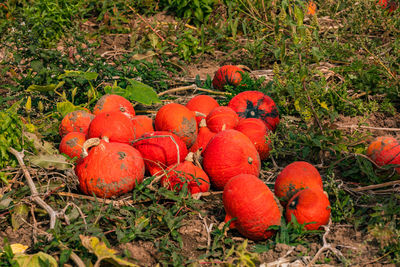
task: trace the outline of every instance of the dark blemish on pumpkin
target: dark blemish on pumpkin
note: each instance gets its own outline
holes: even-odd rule
[[[104,105],[106,101],[107,96],[108,98],[108,93],[107,95],[105,95],[99,99],[96,105],[98,110],[100,111],[102,110]]]
[[[197,128],[197,124],[195,119],[193,118],[189,119],[183,116],[182,125],[179,129],[180,130],[175,130],[172,132],[180,137],[183,137],[189,139],[189,143],[191,143],[187,145],[190,145],[194,143],[197,137],[197,131],[196,133]]]
[[[127,168],[125,164],[123,162],[120,166],[121,171],[122,170],[126,170]]]
[[[122,112],[126,112],[127,111],[125,107],[124,106],[120,106],[119,110]]]
[[[252,164],[254,160],[253,161],[252,157],[248,157],[248,163],[251,164]]]
[[[288,206],[289,209],[296,209],[299,199],[299,196],[298,196],[294,198]]]
[[[79,138],[75,137],[71,139],[67,141],[66,140],[66,145],[72,148],[76,146],[78,141],[78,139]]]
[[[122,160],[126,157],[126,153],[121,151],[122,152],[117,152],[117,153],[119,156],[119,158],[117,159]]]

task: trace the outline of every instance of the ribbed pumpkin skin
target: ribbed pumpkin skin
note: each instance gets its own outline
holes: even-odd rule
[[[390,164],[400,164],[400,144],[394,137],[388,136],[380,136],[375,139],[369,146],[367,150],[367,154],[377,165],[382,166]],[[400,168],[395,168],[399,172]]]
[[[167,175],[163,176],[161,181],[162,185],[168,188],[169,190],[180,191],[185,183],[187,183],[188,191],[192,194],[203,192],[207,192],[210,187],[210,183],[209,178],[205,172],[199,167],[195,166],[192,162],[188,161],[184,161],[176,166],[174,165],[167,168]]]
[[[189,110],[194,111],[200,112],[200,113],[204,114],[204,116],[200,115],[197,115],[196,118],[197,123],[199,124],[202,118],[204,118],[209,114],[211,110],[219,106],[220,106],[216,100],[212,97],[208,95],[197,95],[187,102],[186,106]]]
[[[286,166],[280,173],[277,177],[275,183],[274,192],[277,197],[281,199],[281,202],[285,204],[294,194],[301,190],[306,188],[317,189],[323,190],[322,178],[320,174],[316,168],[308,162],[300,161],[296,161]]]
[[[63,137],[60,143],[59,148],[60,153],[63,153],[67,155],[71,158],[77,157],[78,162],[81,158],[82,151],[83,145],[86,140],[86,135],[82,133],[78,132],[72,132],[70,133],[69,133]]]
[[[267,142],[268,130],[265,124],[261,119],[255,118],[247,118],[239,121],[239,122],[235,129],[245,134],[252,142],[256,148],[260,156],[260,160],[264,160],[269,157],[269,153],[270,149],[269,147],[270,141]]]
[[[320,228],[320,226],[328,224],[330,216],[331,211],[330,204],[329,200],[326,194],[320,189],[305,189],[298,192],[290,199],[286,208],[285,217],[289,223],[293,214],[299,224],[312,223],[305,225],[305,228],[309,230],[316,230]]]
[[[102,113],[107,112],[120,112],[125,115],[129,118],[131,118],[135,115],[135,111],[133,106],[131,102],[125,98],[118,95],[109,94],[102,96],[97,102],[93,110],[93,112],[96,116]]]
[[[92,114],[88,112],[81,110],[77,110],[69,113],[63,118],[59,127],[59,133],[61,137],[63,137],[67,134],[71,132],[80,132],[84,134],[87,134],[89,126],[91,122],[94,118],[95,116]]]
[[[260,172],[261,165],[259,156],[256,149],[248,137],[236,130],[231,129],[217,133],[209,142],[203,154],[203,168],[208,175],[213,186],[218,190],[223,190],[226,183],[233,177],[239,174],[251,174],[258,177]]]
[[[87,157],[83,158],[77,165],[75,169],[75,174],[79,177],[80,187],[83,193],[90,195],[94,194],[98,197],[104,198],[108,198],[126,193],[132,190],[135,186],[143,181],[145,169],[142,157],[139,151],[129,145],[121,143],[111,143],[101,140],[99,145],[91,148]]]
[[[183,141],[179,137],[172,133],[167,131],[154,131],[156,132],[146,133],[140,138],[145,138],[149,137],[149,139],[139,140],[141,141],[136,141],[132,144],[134,148],[138,149],[142,155],[145,162],[146,168],[151,175],[153,175],[169,166],[177,163],[177,148],[175,144],[169,136],[173,137],[179,148],[180,162],[184,161],[185,158],[188,153],[187,147]]]
[[[214,88],[219,90],[223,90],[225,85],[230,85],[235,86],[235,87],[239,85],[242,79],[242,74],[241,76],[242,69],[236,66],[232,65],[227,65],[220,67],[215,74],[213,80],[212,79],[212,84]]]
[[[229,107],[225,106],[220,106],[215,108],[207,115],[206,120],[207,126],[211,131],[216,132],[216,133],[224,130],[231,129],[235,128],[239,121],[239,117],[237,113],[235,111]]]
[[[173,133],[180,137],[185,144],[189,147],[194,143],[197,137],[198,131],[195,116],[193,112],[183,105],[175,103],[167,104],[160,108],[156,115],[155,120],[155,129],[158,131],[168,131]]]
[[[150,117],[143,115],[137,115],[132,118],[132,120],[134,131],[135,139],[140,137],[145,133],[150,132],[154,132],[153,121]]]
[[[278,206],[270,189],[259,179],[256,176],[248,174],[240,174],[230,179],[226,185],[223,192],[223,202],[226,213],[225,222],[227,222],[235,217],[236,220],[231,221],[230,228],[235,228],[245,237],[255,241],[270,238],[275,232],[267,229],[273,225],[280,225],[281,215]]]
[[[199,149],[203,149],[201,153],[203,153],[207,145],[211,139],[211,138],[215,136],[216,133],[211,131],[207,126],[205,120],[203,119],[199,126],[199,131],[198,136],[194,144],[191,146],[189,151],[191,152],[195,152],[199,150]]]
[[[268,129],[274,131],[279,123],[279,115],[277,107],[274,101],[268,96],[261,92],[257,91],[245,91],[238,94],[232,98],[228,104],[228,106],[238,113],[239,117],[244,118],[257,118],[262,119],[265,123]]]
[[[135,139],[135,133],[132,121],[126,116],[120,112],[103,112],[96,116],[93,120],[89,127],[88,134],[88,138],[93,138],[97,137],[99,138],[108,137],[110,142],[117,142],[129,144],[131,142]]]

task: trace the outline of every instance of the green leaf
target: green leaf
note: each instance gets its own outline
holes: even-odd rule
[[[96,80],[98,76],[98,73],[94,72],[85,72],[83,76],[86,80]]]
[[[27,160],[32,164],[36,165],[43,168],[54,168],[60,170],[66,170],[74,166],[72,164],[68,162],[66,157],[60,154],[48,155],[50,154],[41,154],[39,155],[35,155],[27,156]]]
[[[161,102],[158,97],[157,94],[153,88],[147,85],[135,80],[131,79],[126,79],[129,81],[130,85],[127,86],[126,89],[129,95],[129,99],[141,103],[141,104],[150,105],[154,103],[159,103]]]
[[[20,227],[20,226],[24,224],[27,219],[29,211],[29,209],[27,205],[23,204],[17,204],[13,209],[11,213],[11,224],[13,228],[14,231],[17,231]]]
[[[61,83],[60,81],[57,85],[55,84],[51,84],[42,86],[38,85],[31,85],[25,90],[28,91],[35,91],[44,93],[45,92],[52,92],[59,88],[60,87],[64,84],[63,80]]]
[[[72,103],[68,101],[63,101],[65,102],[58,102],[57,105],[57,113],[58,111],[61,115],[63,117],[69,113],[78,110],[85,110],[80,106],[76,106]]]
[[[80,235],[80,238],[83,246],[87,249],[92,253],[96,255],[98,259],[97,261],[99,264],[99,262],[104,260],[113,265],[114,266],[137,266],[137,265],[117,257],[116,254],[118,252],[113,249],[108,248],[105,243],[100,241],[97,237],[93,237]]]
[[[54,257],[48,254],[41,252],[31,255],[23,254],[14,256],[14,260],[18,263],[20,267],[40,267],[45,266],[52,267],[56,267],[58,266],[57,262]]]

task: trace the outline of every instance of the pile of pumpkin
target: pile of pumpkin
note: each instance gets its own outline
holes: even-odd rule
[[[235,228],[246,237],[255,240],[266,239],[274,233],[267,228],[273,225],[280,225],[281,213],[270,189],[259,178],[262,163],[269,155],[268,133],[275,130],[279,122],[278,108],[270,96],[258,91],[245,91],[234,96],[226,106],[220,106],[216,100],[209,95],[197,95],[184,105],[176,103],[166,104],[159,109],[154,119],[143,115],[136,115],[133,105],[126,99],[117,95],[104,95],[96,104],[92,113],[88,110],[77,110],[66,115],[61,122],[59,130],[61,136],[60,151],[72,158],[77,157],[75,172],[79,179],[80,188],[83,193],[103,198],[115,197],[130,191],[148,175],[160,177],[162,186],[179,192],[185,185],[192,195],[208,191],[211,185],[214,190],[223,190],[223,201],[226,212],[226,222],[230,221],[230,227]],[[329,201],[323,191],[321,176],[311,164],[304,162],[294,162],[286,167],[277,178],[275,185],[275,194],[286,207],[286,217],[289,222],[294,214],[299,224],[308,223],[306,229],[317,229],[328,222],[330,214]],[[236,85],[241,81],[240,73],[242,69],[224,66],[216,74],[213,81],[214,88],[223,88],[224,82]]]

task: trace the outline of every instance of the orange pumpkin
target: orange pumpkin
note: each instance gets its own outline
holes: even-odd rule
[[[185,144],[189,147],[194,143],[197,137],[198,132],[197,125],[194,113],[186,107],[180,104],[175,103],[167,104],[160,108],[156,115],[155,120],[155,129],[158,131],[167,131],[171,132],[180,137]]]
[[[223,202],[226,213],[225,222],[235,218],[230,224],[230,228],[236,229],[244,236],[252,240],[261,240],[269,238],[274,234],[274,230],[269,230],[269,227],[275,225],[280,225],[281,215],[279,208],[270,189],[259,179],[255,176],[250,174],[239,174],[228,181],[223,192]]]
[[[269,146],[271,142],[269,140],[267,141],[268,134],[268,130],[266,126],[262,120],[257,118],[247,118],[239,121],[239,122],[235,129],[245,134],[252,141],[258,152],[260,156],[260,160],[264,160],[269,157],[269,153],[270,149]]]
[[[107,138],[111,142],[117,142],[130,144],[135,138],[135,132],[133,124],[131,120],[127,116],[120,112],[102,112],[94,118],[89,127],[88,134],[88,138],[97,138],[95,137],[103,138]]]
[[[212,81],[212,84],[215,89],[222,90],[224,89],[225,85],[230,85],[236,87],[239,85],[242,80],[242,75],[240,74],[244,71],[242,69],[236,66],[232,65],[226,65],[221,67],[220,67],[216,72]]]
[[[80,190],[84,193],[90,195],[95,195],[101,198],[108,198],[118,196],[132,190],[135,186],[143,181],[145,169],[143,158],[139,151],[129,145],[121,143],[109,143],[105,140],[100,140],[88,153],[85,149],[86,155],[76,166],[75,172],[79,179]],[[97,139],[90,139],[85,142],[90,142]]]
[[[188,153],[187,147],[183,141],[176,135],[170,132],[166,131],[155,131],[153,132],[145,133],[139,139],[135,140],[132,144],[137,150],[139,150],[143,157],[145,162],[146,168],[151,175],[155,175],[159,172],[172,165],[178,163],[178,149],[179,151],[179,162],[183,161]]]
[[[285,216],[288,222],[292,221],[292,216],[294,216],[299,224],[306,224],[304,229],[311,230],[316,230],[320,228],[320,226],[328,224],[330,216],[331,210],[330,203],[328,197],[323,190],[319,189],[312,189],[308,188],[300,191],[295,194],[289,201],[286,208]]]
[[[169,190],[173,190],[178,192],[181,191],[184,184],[187,184],[188,190],[192,195],[202,192],[207,192],[210,187],[210,182],[209,178],[203,169],[193,164],[193,153],[189,153],[184,161],[176,165],[169,166],[166,170],[166,174],[162,177],[161,182],[163,186],[168,188]]]
[[[381,8],[387,10],[389,14],[398,9],[399,5],[399,3],[394,0],[379,0],[378,3],[379,6],[381,6]]]
[[[69,133],[63,137],[60,143],[59,148],[60,153],[66,154],[67,155],[71,158],[77,157],[78,162],[81,158],[82,151],[83,145],[86,140],[86,135],[82,133],[78,132],[71,132]]]
[[[320,174],[316,168],[308,162],[300,161],[295,161],[284,168],[279,174],[276,179],[275,184],[275,194],[281,201],[284,205],[294,194],[301,190],[306,188],[317,189],[323,189],[322,179]]]
[[[198,136],[195,142],[191,147],[189,151],[191,152],[195,152],[201,149],[201,153],[205,152],[204,151],[204,150],[211,139],[211,138],[215,136],[216,133],[211,131],[207,126],[205,118],[204,120],[203,118],[199,125],[199,131]]]
[[[207,115],[206,120],[207,127],[212,131],[217,133],[224,130],[231,129],[235,128],[239,121],[239,117],[237,113],[232,109],[230,107],[224,106],[220,106],[215,108]]]
[[[80,132],[84,134],[87,134],[89,126],[91,122],[94,118],[95,116],[92,114],[88,112],[81,110],[77,110],[69,113],[63,118],[59,127],[59,133],[61,137],[63,137],[67,134],[71,132]]]
[[[258,177],[260,172],[261,165],[259,155],[253,144],[247,136],[237,130],[229,129],[218,133],[210,140],[203,154],[203,168],[208,175],[215,189],[222,190],[227,182],[233,177],[239,174],[251,174]]]
[[[135,116],[135,111],[133,106],[131,102],[125,98],[121,96],[112,94],[109,94],[102,96],[97,102],[93,110],[94,115],[98,115],[105,112],[120,112],[127,116],[129,118],[133,118],[131,117]]]
[[[392,164],[400,164],[400,143],[394,137],[388,136],[380,136],[375,139],[367,148],[367,154],[378,166],[382,166]],[[395,169],[399,172],[400,168]]]
[[[307,10],[306,14],[309,15],[315,15],[317,8],[317,7],[314,1],[313,0],[309,0],[307,3]]]
[[[141,136],[145,133],[150,132],[154,132],[153,121],[150,117],[143,115],[135,115],[132,119],[133,127],[134,129],[135,139],[140,137]]]
[[[219,106],[218,102],[212,97],[208,95],[197,95],[187,102],[186,106],[187,108],[192,111],[197,112],[196,115],[196,120],[198,124],[200,123],[201,119],[205,118],[210,112],[213,109]]]
[[[263,120],[266,125],[268,129],[274,131],[279,123],[279,115],[277,107],[274,101],[268,96],[261,92],[257,91],[245,91],[238,94],[231,99],[228,105],[231,108],[236,112],[237,112],[240,118],[258,118]]]

